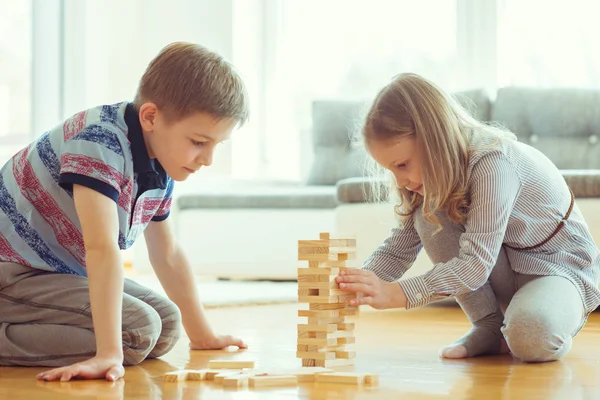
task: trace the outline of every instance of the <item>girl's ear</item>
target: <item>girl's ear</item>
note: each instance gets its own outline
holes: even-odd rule
[[[143,130],[147,132],[151,132],[154,130],[158,108],[154,103],[145,103],[140,107],[139,116],[140,122]]]

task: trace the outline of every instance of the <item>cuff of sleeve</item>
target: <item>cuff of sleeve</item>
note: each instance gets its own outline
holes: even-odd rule
[[[87,176],[74,173],[62,173],[59,178],[59,185],[66,190],[72,190],[72,185],[76,184],[87,187],[105,195],[118,203],[119,192],[109,184],[94,178]]]
[[[157,222],[163,221],[167,219],[170,214],[170,211],[165,214],[160,216],[154,216],[152,219],[152,221]]]
[[[423,276],[418,276],[410,278],[398,282],[400,286],[403,290],[407,299],[406,310],[424,306],[431,302],[431,293],[427,286]]]

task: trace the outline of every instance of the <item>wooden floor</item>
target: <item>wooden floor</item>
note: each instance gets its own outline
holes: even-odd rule
[[[186,339],[182,340],[174,350],[160,360],[146,361],[139,366],[126,368],[125,379],[115,383],[102,381],[38,382],[34,377],[43,369],[35,368],[0,368],[0,399],[54,399],[73,398],[96,399],[369,399],[484,399],[600,399],[600,314],[593,314],[588,324],[576,339],[571,353],[561,362],[541,364],[522,364],[508,355],[456,361],[443,361],[438,358],[438,348],[463,334],[468,328],[468,324],[460,309],[452,307],[431,307],[419,310],[386,312],[366,311],[356,318],[357,357],[355,371],[380,373],[380,384],[374,388],[339,384],[305,383],[293,388],[223,390],[212,382],[163,383],[164,372],[187,368],[199,369],[207,367],[208,361],[215,358],[251,358],[257,361],[257,367],[299,367],[301,361],[295,358],[296,344],[297,304],[216,309],[208,310],[209,317],[220,332],[239,335],[249,343],[249,349],[243,352],[229,351],[189,352]]]

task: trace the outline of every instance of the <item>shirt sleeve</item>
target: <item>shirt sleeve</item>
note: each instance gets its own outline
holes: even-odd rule
[[[173,193],[174,183],[173,179],[169,178],[167,185],[167,187],[165,196],[152,220],[152,221],[159,222],[167,219],[170,214]]]
[[[392,229],[388,237],[367,259],[362,266],[364,270],[373,271],[380,279],[390,282],[398,279],[404,275],[414,262],[422,248],[422,244],[419,236],[414,227],[414,218],[411,214],[404,222],[402,226]]]
[[[66,190],[72,191],[73,183],[88,187],[105,195],[117,202],[122,190],[126,183],[126,179],[124,175],[125,162],[124,153],[116,133],[112,127],[103,125],[89,125],[64,143],[61,159],[61,164],[59,180],[59,185]]]
[[[423,306],[433,301],[451,296],[457,296],[477,289],[485,284],[495,264],[504,239],[506,228],[517,196],[521,188],[521,182],[512,164],[502,154],[490,153],[477,162],[473,167],[471,179],[471,206],[465,224],[465,231],[459,239],[460,250],[458,256],[445,263],[438,263],[427,273],[399,282],[407,297],[407,309]]]

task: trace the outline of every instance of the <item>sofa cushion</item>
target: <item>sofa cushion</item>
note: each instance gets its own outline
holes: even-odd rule
[[[335,186],[303,186],[287,187],[277,187],[249,189],[204,191],[204,192],[182,194],[176,198],[176,205],[179,210],[192,209],[243,209],[251,208],[268,209],[331,209],[337,206]]]
[[[383,201],[387,199],[381,196],[375,200],[373,188],[377,185],[385,186],[387,183],[385,179],[375,179],[367,177],[355,177],[353,178],[348,178],[338,181],[336,185],[336,190],[337,202],[341,204],[346,203],[358,203],[378,201]]]
[[[573,192],[576,198],[581,198],[600,197],[600,170],[562,170],[563,177]],[[338,203],[342,204],[347,203],[359,203],[370,202],[374,201],[372,189],[374,185],[374,180],[364,177],[362,178],[352,178],[344,179],[338,182],[336,194]],[[383,180],[377,180],[377,184],[383,185],[387,183]],[[384,200],[380,198],[379,201]]]
[[[600,90],[557,88],[553,89],[508,87],[499,89],[492,113],[492,119],[504,125],[517,135],[520,141],[527,143],[541,151],[560,169],[600,169],[600,111]]]
[[[341,179],[365,176],[365,160],[367,156],[365,149],[361,144],[353,145],[352,140],[360,130],[362,122],[370,104],[366,102],[356,101],[328,100],[319,100],[312,103],[312,133],[313,160],[306,182],[310,185],[334,185]],[[478,119],[488,121],[491,116],[491,102],[485,91],[477,89],[453,93],[456,99]]]
[[[600,197],[600,170],[561,170],[562,174],[573,193],[576,198],[581,198]]]

